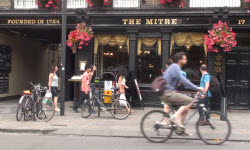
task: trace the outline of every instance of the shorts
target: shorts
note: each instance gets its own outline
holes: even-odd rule
[[[58,88],[53,86],[51,86],[51,89],[52,97],[57,97],[58,95]]]
[[[163,103],[170,106],[171,107],[182,106],[186,106],[193,102],[194,100],[190,97],[176,92],[171,90],[166,90],[162,96],[160,98]]]

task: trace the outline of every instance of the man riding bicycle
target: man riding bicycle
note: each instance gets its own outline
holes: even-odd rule
[[[181,134],[185,132],[185,128],[183,125],[186,119],[188,113],[194,101],[192,98],[182,94],[176,92],[175,89],[179,82],[181,81],[181,82],[186,88],[191,89],[197,91],[201,91],[205,90],[201,87],[198,87],[189,81],[181,72],[181,68],[186,64],[187,64],[187,54],[183,52],[179,52],[174,55],[173,60],[174,63],[171,65],[169,67],[165,72],[163,76],[167,83],[167,87],[165,92],[164,93],[160,98],[163,102],[171,107],[172,106],[180,106],[180,107],[175,114],[171,116],[170,121],[176,125],[177,127],[175,132]]]

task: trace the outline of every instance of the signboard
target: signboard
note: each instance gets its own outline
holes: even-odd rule
[[[0,45],[0,72],[3,73],[10,73],[11,71],[11,52],[10,47],[6,46]]]
[[[111,95],[109,96],[104,96],[104,103],[112,103],[112,98],[111,100],[112,96],[111,98],[112,94],[112,83],[114,82],[110,81],[104,81],[104,95]]]
[[[30,25],[41,24],[39,25],[44,24],[61,24],[61,20],[60,19],[52,18],[43,19],[41,18],[11,18],[7,19],[0,19],[0,24],[18,25]]]
[[[137,91],[140,101],[142,101],[142,97],[140,91],[137,80],[135,78],[134,80]]]
[[[0,94],[8,93],[9,91],[9,75],[7,74],[0,74]]]
[[[124,25],[139,25],[143,24],[148,25],[176,25],[181,23],[181,19],[171,18],[147,18],[143,19],[139,18],[135,18],[131,19],[129,18],[127,19],[128,18],[122,20]]]

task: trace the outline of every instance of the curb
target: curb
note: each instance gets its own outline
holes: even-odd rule
[[[56,131],[58,129],[1,129],[0,127],[0,132],[7,133],[37,133],[48,134],[48,133]]]
[[[130,135],[132,136],[126,135],[122,135],[102,134],[95,134],[87,133],[77,134],[59,133],[54,133],[52,132],[59,130],[57,129],[4,129],[0,128],[0,132],[5,133],[40,133],[45,135],[58,136],[81,136],[98,137],[112,137],[129,138],[144,138],[143,136],[135,135]],[[191,140],[189,141],[196,140],[200,140],[199,138],[185,137],[179,137],[173,136],[175,137],[170,138],[170,140],[172,139]],[[230,139],[227,141],[236,142],[250,142],[250,138],[249,140],[235,139]],[[110,130],[110,133],[112,133],[112,130]]]

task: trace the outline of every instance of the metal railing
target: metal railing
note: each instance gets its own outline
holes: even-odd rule
[[[14,0],[14,8],[17,9],[38,9],[38,5],[36,4],[36,0]],[[87,4],[86,0],[67,0],[67,8],[71,9],[82,8],[87,8]]]
[[[197,7],[241,7],[241,1],[243,0],[189,0],[189,7],[194,7],[192,8]]]
[[[245,0],[185,0],[186,4],[185,5],[186,8],[202,8],[221,7],[243,7],[244,5]],[[111,8],[138,8],[167,8],[163,6],[165,5],[160,4],[159,0],[113,0],[112,7],[108,7]],[[36,4],[36,0],[14,0],[14,8],[17,9],[38,9],[38,5]],[[67,0],[68,2],[68,8],[70,9],[83,8],[87,8],[88,6],[86,0]]]

